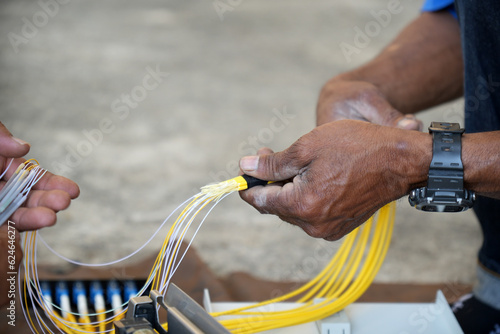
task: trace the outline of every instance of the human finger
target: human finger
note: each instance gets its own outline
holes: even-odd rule
[[[0,156],[7,158],[17,157],[21,157],[28,153],[30,149],[30,145],[26,142],[20,139],[13,137],[9,130],[5,126],[4,124],[0,122]]]
[[[25,205],[27,208],[45,207],[57,212],[68,208],[71,202],[71,196],[65,191],[56,189],[54,190],[45,191],[39,190],[34,190],[30,193]]]
[[[69,194],[70,198],[73,199],[77,198],[79,196],[80,190],[77,184],[73,181],[60,175],[56,175],[48,171],[45,174],[38,182],[34,187],[34,189],[39,190],[61,190]]]
[[[22,231],[33,230],[42,228],[54,225],[57,219],[54,211],[46,207],[39,206],[34,208],[22,207],[18,208],[10,218],[16,224],[16,228]]]

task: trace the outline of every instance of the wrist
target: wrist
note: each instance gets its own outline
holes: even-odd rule
[[[462,138],[462,159],[464,170],[464,186],[473,190],[481,192],[482,189],[480,181],[481,178],[478,172],[477,166],[474,162],[473,153],[475,151],[480,150],[484,147],[481,142],[481,138],[476,134],[464,134]]]
[[[489,197],[500,198],[500,156],[498,153],[498,147],[500,147],[500,131],[490,131],[492,132],[474,133],[465,133],[462,138],[462,159],[464,170],[464,187],[477,193]]]
[[[393,161],[397,161],[392,166],[392,173],[399,176],[400,183],[401,195],[406,195],[413,189],[426,186],[427,184],[429,168],[432,158],[432,137],[430,134],[417,131],[403,130],[396,129],[399,134],[395,142],[393,153],[395,156]]]

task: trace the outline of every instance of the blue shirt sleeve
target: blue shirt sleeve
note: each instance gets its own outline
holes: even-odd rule
[[[423,5],[422,8],[422,12],[430,11],[448,10],[455,18],[457,18],[457,14],[454,5],[454,0],[426,0]]]

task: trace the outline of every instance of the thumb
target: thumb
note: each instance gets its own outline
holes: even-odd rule
[[[418,120],[413,114],[407,114],[396,119],[396,121],[394,126],[401,129],[421,131],[423,127],[423,125],[422,121]]]
[[[385,126],[394,127],[407,130],[415,130],[420,131],[423,126],[422,122],[416,118],[413,114],[404,114],[390,107],[384,110],[384,111],[377,115],[377,119],[369,120],[375,123],[380,124]]]
[[[396,109],[384,98],[377,97],[371,100],[368,108],[362,113],[365,119],[372,123],[392,127],[408,130],[415,130],[420,131],[423,127],[423,123],[412,114],[404,114]]]
[[[240,159],[240,168],[244,173],[257,178],[268,181],[280,181],[289,179],[297,175],[301,168],[297,162],[297,160],[292,158],[291,155],[284,151],[279,153],[251,156],[246,156]]]
[[[14,158],[21,157],[28,153],[30,148],[29,144],[17,138],[13,137],[9,130],[0,122],[0,156],[8,158],[12,157]]]

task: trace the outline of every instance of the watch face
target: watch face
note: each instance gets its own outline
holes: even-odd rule
[[[416,209],[428,212],[446,212],[450,213],[455,212],[462,212],[467,210],[473,206],[475,195],[473,192],[465,190],[463,194],[459,197],[452,197],[451,195],[447,198],[440,197],[438,198],[435,197],[435,191],[429,194],[426,187],[425,187],[412,190],[408,197],[410,205],[416,208]]]
[[[427,204],[420,207],[421,211],[432,212],[460,212],[465,211],[469,208],[464,206],[456,205],[445,205],[431,204]]]

